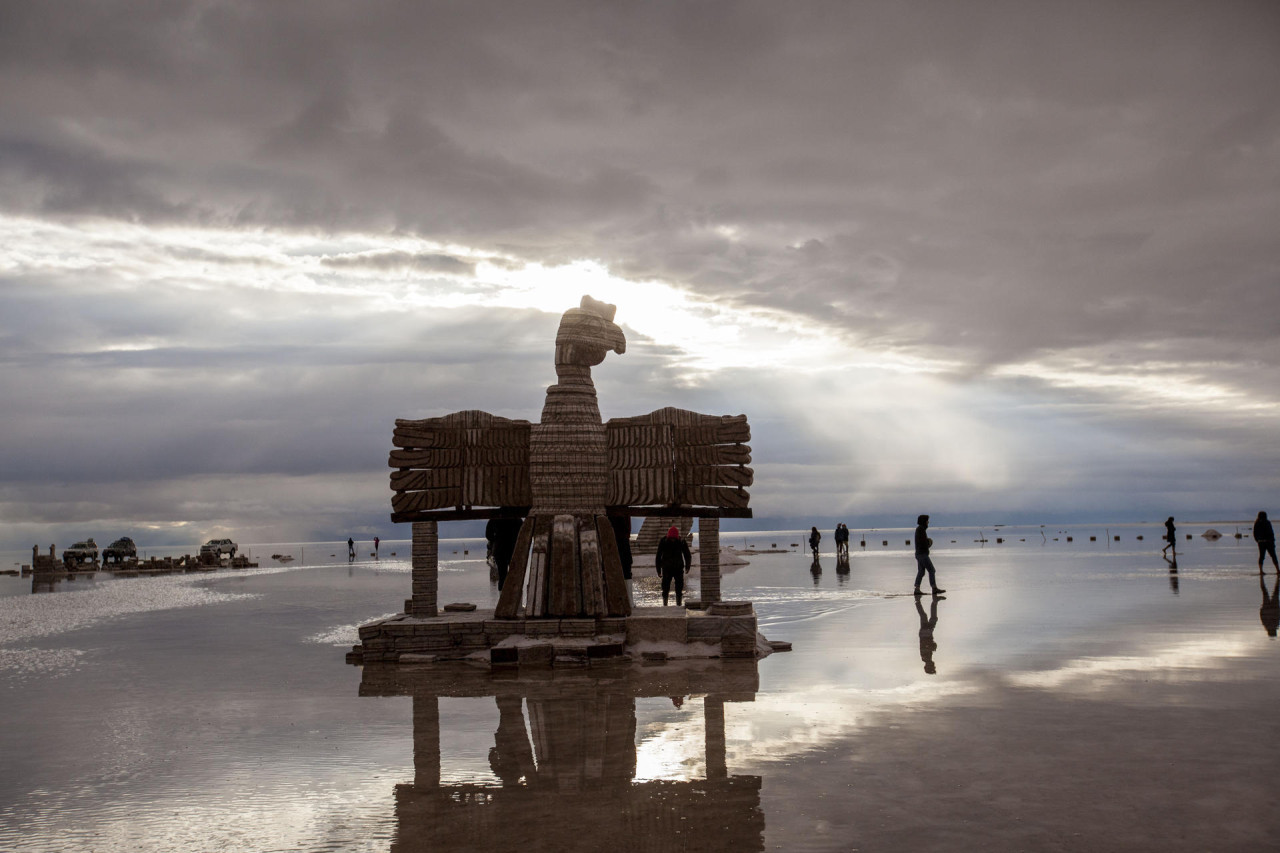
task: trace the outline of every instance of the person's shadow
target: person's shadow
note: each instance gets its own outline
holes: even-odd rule
[[[934,632],[938,619],[938,603],[942,597],[934,596],[931,600],[930,612],[927,616],[922,606],[922,600],[919,596],[914,599],[920,622],[919,637],[920,652],[925,674],[936,674],[936,666],[932,656],[937,649],[937,644],[934,638]]]
[[[1269,595],[1264,574],[1259,576],[1263,602],[1259,612],[1259,617],[1269,637],[1276,638],[1278,628],[1280,628],[1280,573],[1276,578],[1275,588]]]
[[[813,580],[815,586],[818,585],[822,574],[822,568],[819,557],[815,556],[811,565],[810,570]]]

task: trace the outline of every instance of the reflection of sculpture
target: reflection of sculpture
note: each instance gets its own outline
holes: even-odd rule
[[[540,424],[508,419],[473,410],[422,420],[397,420],[391,456],[394,521],[429,522],[445,519],[527,515],[495,614],[499,619],[516,617],[526,581],[525,616],[627,616],[630,607],[608,514],[702,516],[710,522],[703,529],[717,540],[719,516],[749,516],[747,485],[751,484],[749,429],[745,416],[712,416],[671,408],[602,424],[590,371],[610,352],[625,352],[624,334],[613,321],[615,308],[588,297],[562,316],[555,347],[556,384],[548,387]],[[435,615],[434,587],[419,586],[415,573],[415,615]],[[434,552],[435,532],[415,530],[415,570],[420,553]],[[704,600],[718,600],[718,573],[711,598],[704,582]]]
[[[476,670],[414,672],[396,668],[366,667],[360,695],[412,695],[414,782],[395,786],[397,830],[391,853],[420,849],[510,851],[627,850],[697,849],[701,840],[710,849],[763,850],[764,818],[760,808],[761,777],[730,774],[726,763],[725,702],[752,701],[759,685],[754,660],[686,671],[668,667],[620,677],[599,677],[580,670],[551,678],[497,678]],[[637,697],[665,697],[671,692],[703,693],[705,778],[637,781]],[[460,781],[441,764],[441,698],[494,696],[499,719],[488,759],[499,784],[476,779]]]

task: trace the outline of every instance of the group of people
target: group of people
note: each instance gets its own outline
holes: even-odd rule
[[[1253,527],[1253,536],[1258,548],[1258,568],[1261,573],[1264,569],[1265,558],[1269,556],[1276,571],[1280,575],[1280,564],[1277,560],[1274,530],[1266,512],[1259,511]],[[1176,569],[1176,529],[1174,516],[1170,516],[1165,523],[1166,532],[1164,536],[1166,543],[1162,550],[1162,555],[1169,559],[1168,553],[1172,553],[1172,561]]]
[[[837,559],[847,559],[849,554],[849,531],[845,523],[838,523],[834,531],[834,537]],[[821,534],[816,527],[812,527],[808,541],[815,560],[818,558]]]
[[[347,542],[348,546],[348,558],[350,563],[356,559],[355,540],[350,536]],[[372,556],[378,558],[378,554],[380,543],[380,538],[376,536],[373,539],[374,552]]]
[[[917,572],[914,584],[913,594],[918,596],[923,595],[920,584],[927,572],[933,596],[938,596],[946,591],[936,584],[936,570],[929,555],[932,541],[927,534],[929,515],[920,515],[917,519],[917,526],[914,539],[914,550],[917,567]],[[845,523],[839,523],[834,531],[837,559],[848,559],[849,531]],[[818,558],[820,542],[822,537],[816,526],[812,526],[808,540],[815,562]]]

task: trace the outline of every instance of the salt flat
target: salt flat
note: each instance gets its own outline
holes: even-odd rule
[[[935,560],[946,598],[912,597],[911,531],[871,531],[861,547],[857,528],[847,572],[826,552],[815,567],[804,549],[754,556],[723,579],[726,597],[755,600],[763,633],[795,647],[761,661],[747,679],[656,667],[498,680],[473,670],[461,676],[424,667],[387,688],[376,675],[342,663],[358,624],[394,611],[409,592],[404,559],[328,560],[331,547],[307,545],[308,564],[268,571],[127,579],[80,579],[31,596],[30,579],[0,578],[0,754],[0,848],[18,850],[418,850],[450,840],[450,849],[743,849],[1226,850],[1266,846],[1280,828],[1272,803],[1277,755],[1280,647],[1265,629],[1266,601],[1279,581],[1273,571],[1259,578],[1250,540],[1182,541],[1176,573],[1159,555],[1158,525],[1146,527],[1080,528],[1009,528],[1002,531],[934,528]],[[495,596],[476,541],[442,543],[441,597],[491,606]],[[787,549],[802,533],[722,534],[726,546]],[[653,604],[657,580],[637,565],[636,598]]]

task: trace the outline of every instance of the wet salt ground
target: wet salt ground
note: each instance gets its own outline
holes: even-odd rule
[[[937,602],[935,675],[924,672],[916,600],[908,595],[915,568],[902,531],[874,535],[864,554],[855,542],[848,575],[825,553],[816,576],[805,552],[763,555],[723,579],[726,596],[755,599],[764,634],[796,645],[759,663],[760,693],[724,707],[728,773],[759,777],[764,828],[690,829],[680,843],[699,849],[1132,849],[1221,850],[1267,847],[1279,826],[1272,803],[1277,756],[1280,641],[1268,638],[1258,614],[1262,599],[1251,541],[1180,542],[1179,571],[1171,577],[1153,528],[1141,544],[1125,529],[1122,542],[1058,541],[974,545],[972,531],[935,531],[935,560],[948,597]],[[429,848],[431,833],[397,815],[396,785],[414,780],[412,699],[359,697],[360,671],[341,662],[356,625],[398,609],[409,588],[405,560],[346,562],[243,573],[94,580],[91,585],[0,598],[0,850],[376,850]],[[663,696],[636,699],[636,780],[705,777],[703,697],[694,694],[677,707]],[[488,759],[498,718],[492,698],[440,699],[443,782],[498,785]],[[445,543],[441,600],[492,601],[480,547],[464,560]],[[543,837],[562,838],[555,810],[541,807],[521,815]],[[725,534],[725,544],[769,546],[772,535]],[[9,592],[30,590],[30,579],[0,578]],[[643,849],[683,849],[672,840],[649,838]],[[657,584],[642,577],[638,595],[652,601]],[[802,539],[793,533],[775,538],[781,548]]]

